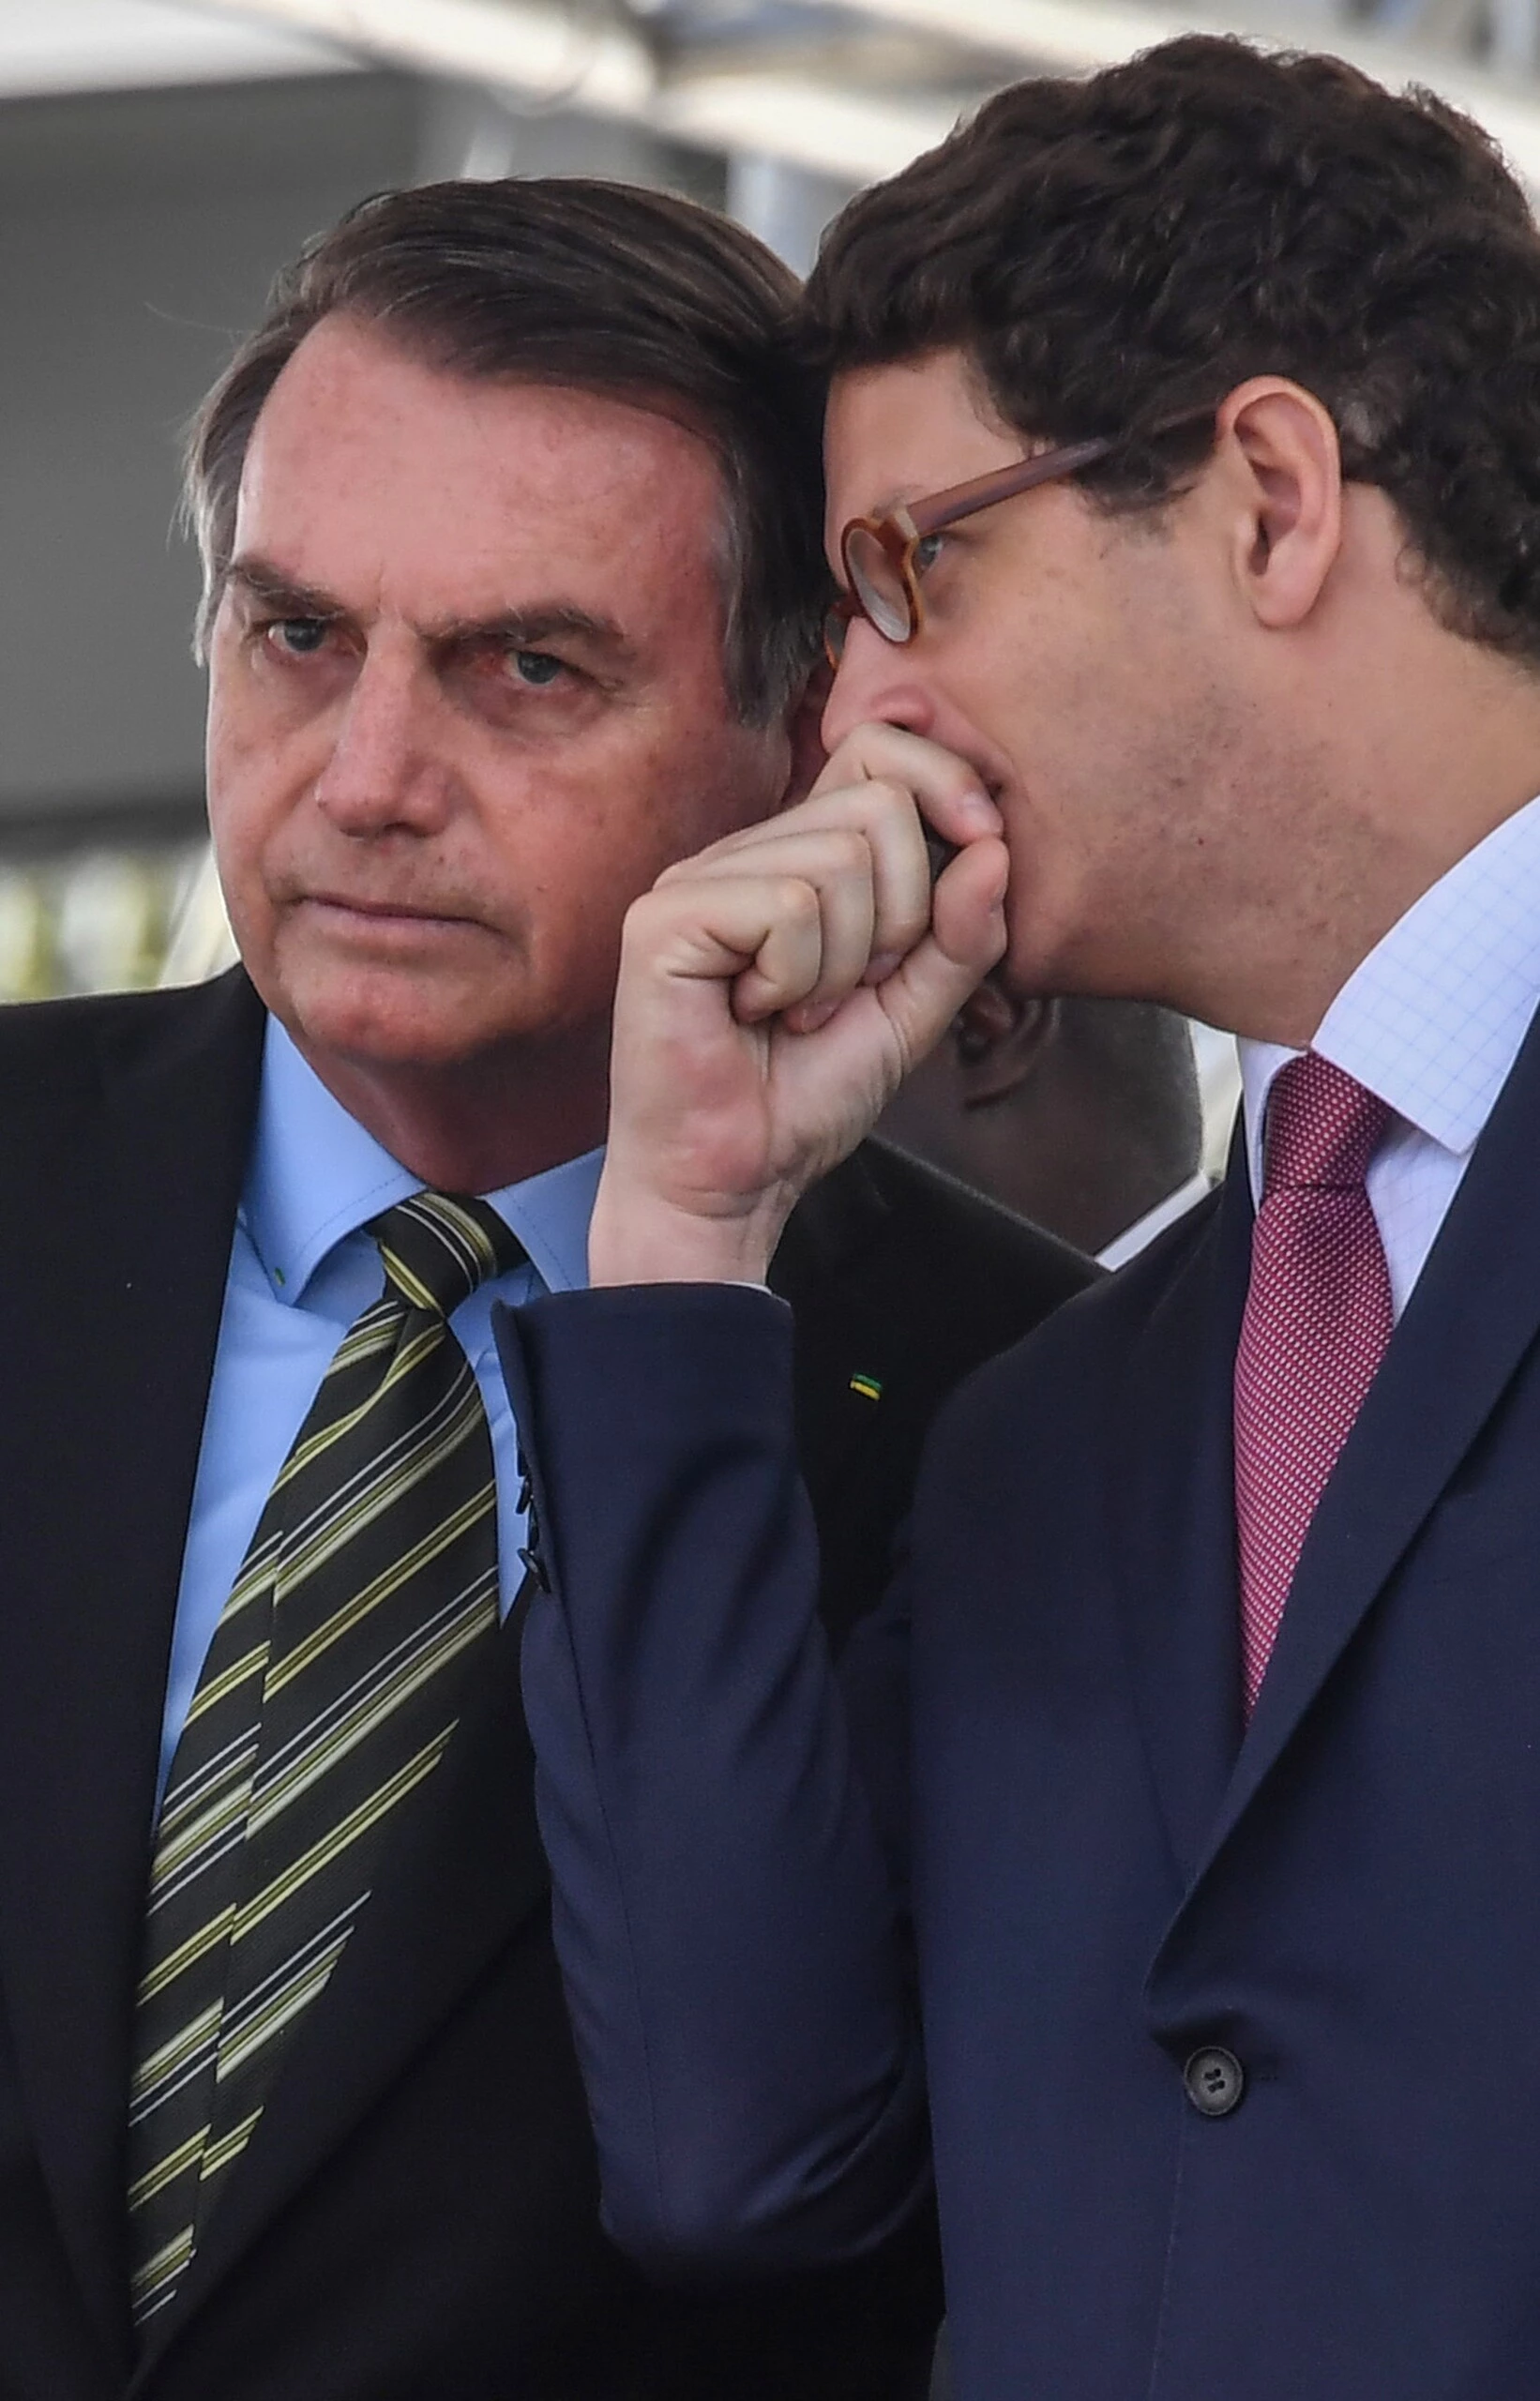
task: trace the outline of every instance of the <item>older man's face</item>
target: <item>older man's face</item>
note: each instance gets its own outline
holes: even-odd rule
[[[619,402],[567,389],[458,379],[415,363],[366,325],[334,317],[303,342],[263,408],[245,463],[232,570],[213,633],[208,782],[215,844],[236,939],[258,990],[325,1075],[329,1060],[370,1073],[456,1073],[532,1044],[601,1058],[624,910],[667,864],[776,808],[790,773],[785,729],[748,730],[736,721],[722,678],[721,479],[707,445],[672,422]]]

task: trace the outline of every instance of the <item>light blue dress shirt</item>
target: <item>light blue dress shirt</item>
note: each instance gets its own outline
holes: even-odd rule
[[[369,1220],[422,1187],[331,1095],[275,1020],[268,1020],[254,1141],[237,1220],[182,1569],[163,1720],[160,1791],[209,1643],[269,1492],[346,1329],[384,1290],[377,1246],[363,1229]],[[499,1549],[505,1615],[522,1578],[516,1432],[491,1329],[492,1301],[521,1303],[543,1290],[566,1291],[585,1285],[588,1224],[603,1159],[597,1150],[485,1197],[524,1246],[530,1261],[473,1293],[449,1321],[476,1374],[490,1423],[497,1475]]]

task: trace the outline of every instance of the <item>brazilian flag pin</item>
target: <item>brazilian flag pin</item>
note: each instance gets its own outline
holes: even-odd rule
[[[875,1402],[881,1400],[883,1386],[881,1380],[864,1371],[851,1376],[849,1389],[858,1396]]]

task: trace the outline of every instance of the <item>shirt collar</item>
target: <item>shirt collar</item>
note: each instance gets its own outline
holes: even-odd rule
[[[400,1165],[339,1102],[306,1062],[284,1029],[268,1017],[256,1126],[242,1207],[244,1225],[276,1297],[292,1306],[300,1300],[315,1270],[337,1245],[385,1210],[421,1188],[423,1180]],[[569,1291],[585,1285],[588,1226],[604,1155],[596,1150],[483,1197],[519,1237],[548,1291]]]
[[[1397,1116],[1457,1157],[1467,1156],[1483,1130],[1540,1003],[1540,801],[1537,797],[1498,826],[1418,898],[1360,964],[1331,1004],[1310,1048],[1384,1100]],[[1262,1194],[1266,1103],[1275,1076],[1298,1051],[1276,1044],[1244,1040],[1239,1043],[1247,1155],[1254,1198]]]

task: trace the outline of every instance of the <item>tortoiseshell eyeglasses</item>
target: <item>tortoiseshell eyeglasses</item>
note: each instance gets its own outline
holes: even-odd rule
[[[898,507],[880,518],[856,517],[846,523],[838,539],[847,587],[826,613],[823,642],[831,663],[838,668],[850,624],[860,615],[887,642],[900,646],[912,641],[925,623],[920,582],[931,560],[921,556],[926,545],[947,527],[1039,486],[1069,476],[1104,459],[1135,436],[1092,438],[1052,447]],[[1167,419],[1152,430],[1159,435],[1213,416],[1211,407]]]

